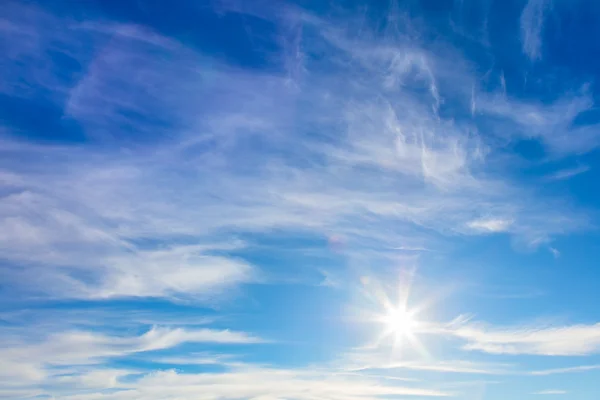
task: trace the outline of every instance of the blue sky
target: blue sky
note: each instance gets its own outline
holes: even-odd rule
[[[1,80],[0,85],[0,398],[347,400],[445,398],[468,400],[567,398],[571,400],[597,400],[600,375],[600,236],[598,231],[600,118],[598,104],[600,4],[590,1],[532,0],[363,1],[141,0],[133,1],[3,1],[0,17]]]

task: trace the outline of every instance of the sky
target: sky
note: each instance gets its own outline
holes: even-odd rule
[[[600,395],[600,231],[600,157],[600,87],[600,3],[590,0],[325,0],[143,0],[49,1],[3,0],[0,11],[0,399],[382,400],[386,399],[529,400],[542,399],[597,400]]]

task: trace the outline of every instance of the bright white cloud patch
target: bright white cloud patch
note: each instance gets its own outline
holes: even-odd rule
[[[468,223],[468,227],[474,230],[478,231],[499,232],[503,232],[508,231],[513,222],[512,220],[495,218],[485,218],[472,221]]]

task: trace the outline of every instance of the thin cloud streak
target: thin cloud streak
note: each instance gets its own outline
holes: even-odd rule
[[[443,373],[469,374],[478,375],[508,375],[515,372],[514,365],[510,364],[477,362],[461,360],[437,360],[405,359],[399,356],[390,355],[390,350],[384,347],[377,349],[358,349],[344,355],[337,363],[347,370],[352,371],[369,371],[386,370],[425,371]]]
[[[547,176],[547,180],[566,180],[581,174],[588,172],[591,168],[586,165],[581,165],[581,166],[570,168],[560,170]]]
[[[561,390],[552,389],[548,390],[545,390],[537,392],[532,393],[532,394],[537,395],[563,395],[568,393],[567,391]]]
[[[520,20],[522,47],[523,51],[531,60],[535,61],[541,59],[543,47],[544,20],[549,7],[550,7],[550,0],[529,0],[522,12]]]
[[[508,219],[491,218],[489,219],[480,219],[468,222],[468,227],[473,229],[477,231],[486,231],[494,233],[499,232],[504,232],[508,231],[513,221]]]
[[[502,119],[490,127],[493,133],[500,138],[512,142],[522,139],[534,139],[539,140],[545,149],[548,157],[558,159],[571,155],[577,155],[589,152],[597,148],[600,143],[600,134],[598,130],[598,124],[580,125],[575,123],[576,118],[585,112],[593,109],[595,104],[586,82],[579,88],[572,89],[563,94],[558,95],[553,101],[545,102],[508,97],[502,94],[485,92],[477,95],[477,112],[483,115],[494,116]]]
[[[467,321],[463,323],[458,322],[455,326],[450,325],[446,328],[441,328],[440,333],[452,335],[467,341],[462,349],[480,351],[492,354],[504,354],[519,355],[523,354],[553,356],[578,356],[596,354],[600,353],[600,324],[584,325],[572,325],[552,327],[500,327],[488,326],[484,324]]]
[[[559,374],[572,373],[583,372],[587,371],[600,370],[600,364],[596,365],[586,365],[571,367],[550,369],[534,371],[530,372],[531,375],[540,376]]]

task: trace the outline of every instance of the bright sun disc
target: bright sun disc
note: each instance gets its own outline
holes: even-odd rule
[[[411,335],[413,332],[416,325],[416,322],[413,317],[412,313],[405,310],[391,310],[388,315],[384,317],[384,321],[387,326],[388,330],[397,335]]]

